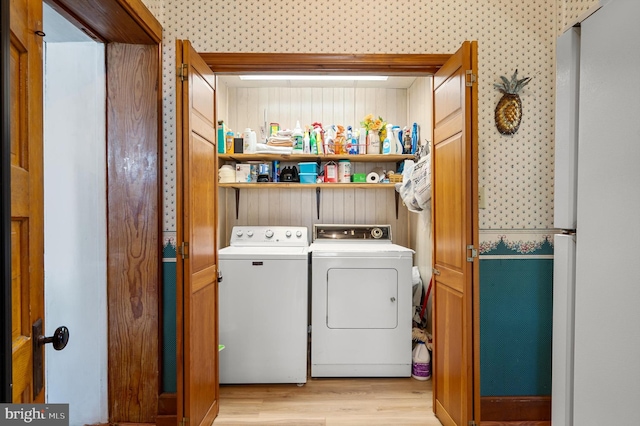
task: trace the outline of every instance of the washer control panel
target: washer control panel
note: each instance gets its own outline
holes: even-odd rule
[[[300,246],[304,247],[309,245],[308,231],[306,227],[272,226],[235,226],[232,230],[230,241],[230,246]]]

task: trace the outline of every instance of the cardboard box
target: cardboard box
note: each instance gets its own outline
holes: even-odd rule
[[[249,182],[250,180],[250,164],[242,164],[238,163],[237,165],[236,163],[236,182]]]

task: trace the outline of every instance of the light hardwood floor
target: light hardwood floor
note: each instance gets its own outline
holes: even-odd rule
[[[442,426],[435,417],[432,408],[432,382],[415,380],[410,378],[361,378],[331,379],[320,378],[308,380],[306,385],[299,387],[294,384],[260,385],[220,385],[220,412],[213,426],[238,425],[337,426],[401,426],[405,425]]]

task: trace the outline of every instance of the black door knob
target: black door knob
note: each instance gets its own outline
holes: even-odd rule
[[[61,350],[65,348],[68,342],[69,338],[69,329],[65,326],[59,326],[55,331],[53,335],[49,337],[41,336],[40,335],[38,339],[40,344],[43,345],[48,343],[52,343],[55,350]]]

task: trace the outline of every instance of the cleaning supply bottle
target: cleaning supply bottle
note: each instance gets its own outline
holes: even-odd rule
[[[411,147],[412,151],[411,154],[415,154],[418,150],[419,138],[419,133],[418,124],[414,122],[412,126],[411,135]]]
[[[358,153],[358,144],[359,134],[357,129],[351,129],[351,127],[350,126],[351,131],[350,138],[350,144],[348,152],[348,154],[353,155],[359,154]]]
[[[316,136],[316,154],[320,155],[324,154],[323,141],[323,132],[321,128],[316,128],[314,132],[315,132]]]
[[[386,129],[386,135],[383,142],[382,147],[382,154],[392,154],[395,152],[391,150],[395,148],[395,143],[392,148],[392,137],[393,139],[392,130],[392,124],[387,124]]]
[[[358,150],[358,154],[367,154],[367,131],[364,127],[359,129]]]
[[[311,153],[310,148],[310,139],[309,132],[307,129],[304,134],[303,141],[303,153],[305,154],[309,154]]]
[[[431,375],[431,362],[429,351],[424,342],[418,341],[413,350],[412,355],[412,378],[419,380],[426,380],[430,379]]]
[[[292,133],[293,143],[293,150],[292,150],[294,154],[303,154],[303,133],[300,124],[299,120],[298,120],[294,129]]]
[[[317,155],[318,153],[317,148],[316,133],[315,129],[310,131],[310,154]]]
[[[394,154],[402,154],[403,152],[403,146],[401,142],[401,136],[402,129],[398,126],[394,126],[392,129],[393,138],[393,142],[391,143],[396,147],[391,149]]]
[[[411,154],[412,152],[412,144],[411,133],[408,128],[409,127],[405,126],[403,132],[403,154]]]

